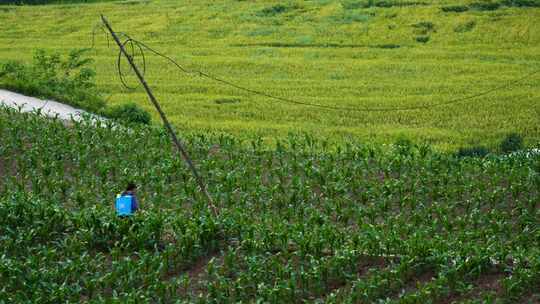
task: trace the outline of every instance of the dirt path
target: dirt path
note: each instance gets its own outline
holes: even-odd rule
[[[65,104],[50,100],[44,100],[27,96],[9,91],[0,89],[0,105],[5,105],[14,108],[21,108],[21,112],[32,112],[41,109],[42,114],[52,117],[57,116],[61,119],[66,120],[81,120],[83,114],[90,114],[84,111]],[[97,119],[104,119],[93,115]]]

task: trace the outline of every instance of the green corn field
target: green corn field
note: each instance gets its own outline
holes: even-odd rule
[[[206,180],[219,210],[218,216],[210,212],[190,173],[176,154],[163,128],[144,126],[120,127],[111,122],[65,122],[11,109],[0,109],[0,303],[414,303],[538,303],[540,286],[540,154],[532,152],[480,158],[462,158],[438,152],[429,146],[406,143],[383,146],[350,141],[337,146],[308,136],[291,136],[278,142],[271,150],[260,140],[243,141],[221,134],[198,133],[184,134],[187,146]],[[130,180],[140,185],[139,199],[143,210],[130,221],[116,217],[113,208],[114,198]]]

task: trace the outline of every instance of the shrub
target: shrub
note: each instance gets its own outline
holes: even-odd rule
[[[362,8],[379,7],[384,8],[409,6],[420,5],[425,5],[425,2],[408,2],[404,1],[386,0],[341,0],[341,4],[344,9],[357,9]]]
[[[401,46],[397,44],[380,44],[375,46],[376,48],[387,49],[393,49],[400,48]]]
[[[474,146],[472,147],[463,147],[458,150],[457,155],[459,157],[484,157],[490,153],[489,149],[483,146]]]
[[[434,30],[435,26],[432,22],[428,21],[423,21],[413,25],[413,27],[420,28],[424,29],[429,31]]]
[[[503,0],[502,3],[503,4],[507,6],[520,7],[540,7],[540,0]]]
[[[293,7],[286,6],[282,4],[278,4],[273,6],[262,9],[258,14],[260,16],[266,17],[270,17],[278,15],[286,12],[292,9]]]
[[[429,33],[429,32],[433,32],[435,31],[435,27],[434,23],[427,21],[423,21],[413,25],[412,26],[417,29],[417,33],[421,35],[425,35]]]
[[[523,148],[523,139],[519,134],[515,133],[510,133],[501,141],[500,146],[500,150],[505,153],[514,152],[519,150]]]
[[[77,49],[71,51],[66,58],[57,53],[48,54],[43,50],[37,50],[34,55],[33,60],[31,64],[25,64],[14,61],[10,61],[0,66],[0,87],[37,97],[53,99],[80,108],[93,112],[98,112],[106,105],[97,90],[94,81],[95,71],[87,66],[93,61],[84,55],[89,49]]]
[[[378,1],[376,4],[377,7],[382,7],[389,8],[395,6],[401,6],[401,4],[391,1]]]
[[[217,104],[226,104],[239,103],[241,100],[238,98],[219,98],[214,100],[214,102]]]
[[[129,103],[121,105],[112,107],[105,113],[108,118],[114,119],[122,123],[133,124],[133,123],[142,124],[150,124],[151,120],[150,114],[145,110],[141,108],[137,105],[133,103]]]
[[[453,5],[449,6],[445,6],[440,9],[444,12],[454,12],[459,13],[464,12],[469,10],[469,7],[464,5]]]
[[[471,3],[470,7],[473,9],[481,11],[493,11],[499,9],[502,3],[490,1],[480,1],[482,2],[477,2]]]
[[[418,36],[414,39],[418,42],[421,43],[427,43],[430,39],[430,37],[428,36]]]

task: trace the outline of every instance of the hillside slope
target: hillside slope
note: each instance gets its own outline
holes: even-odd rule
[[[68,50],[72,48],[91,47],[92,30],[99,21],[99,13],[106,14],[117,31],[127,33],[176,59],[188,69],[199,69],[247,87],[303,102],[359,108],[431,105],[493,89],[540,68],[540,8],[525,6],[484,6],[472,1],[291,1],[284,3],[280,1],[166,1],[162,0],[20,7],[3,6],[0,10],[0,59],[29,59],[35,48]],[[522,133],[530,144],[540,140],[538,76],[527,79],[511,88],[460,103],[423,110],[390,112],[359,112],[326,110],[283,103],[252,95],[194,75],[183,74],[165,61],[147,52],[148,69],[147,78],[175,124],[183,129],[223,131],[249,137],[256,134],[269,142],[290,132],[307,132],[318,137],[333,138],[339,141],[353,137],[366,141],[391,142],[403,136],[431,143],[444,150],[467,144],[493,145],[508,132]],[[121,88],[115,68],[116,46],[107,46],[105,35],[98,31],[95,52],[99,86],[107,94],[111,94],[110,103],[136,102],[152,111],[142,90],[131,91]],[[527,3],[534,5],[536,1],[490,1],[498,3]]]

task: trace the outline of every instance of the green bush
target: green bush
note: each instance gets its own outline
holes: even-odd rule
[[[71,51],[67,57],[62,56],[58,53],[53,53],[49,54],[42,50],[37,50],[34,55],[33,60],[31,64],[25,64],[14,61],[10,61],[0,66],[0,87],[24,94],[38,97],[51,99],[93,112],[99,112],[105,107],[105,103],[102,99],[96,88],[94,81],[95,71],[87,66],[93,61],[84,55],[89,49],[77,49]]]
[[[418,36],[414,39],[418,42],[421,43],[427,43],[430,39],[430,37],[428,36]]]
[[[290,7],[282,4],[278,4],[273,6],[262,9],[258,14],[260,16],[266,17],[270,17],[278,15],[286,12],[294,8],[295,7]]]
[[[503,0],[502,3],[503,4],[507,6],[520,7],[540,7],[540,0]]]
[[[469,7],[464,5],[453,5],[449,6],[445,6],[440,9],[444,12],[454,12],[459,13],[464,12],[469,10]]]
[[[459,157],[484,157],[490,153],[489,149],[483,146],[474,146],[472,147],[463,147],[459,149],[456,155]]]
[[[217,104],[228,104],[239,103],[242,101],[238,98],[219,98],[214,100],[214,102]]]
[[[150,114],[145,110],[133,103],[129,103],[121,105],[112,107],[105,113],[107,117],[118,121],[122,123],[133,124],[133,123],[140,124],[150,124],[151,120]]]
[[[480,11],[493,11],[498,9],[501,7],[501,3],[493,1],[479,1],[481,2],[477,2],[471,3],[470,7],[473,9]]]
[[[501,141],[500,146],[500,150],[505,153],[514,152],[523,149],[523,139],[519,134],[515,133],[510,133]]]
[[[341,0],[341,4],[344,9],[357,9],[362,8],[379,7],[383,8],[398,7],[408,6],[421,5],[425,5],[425,2],[418,2],[412,1],[408,2],[406,1],[384,0]]]
[[[376,45],[375,47],[383,49],[393,49],[400,48],[401,46],[397,44],[379,44],[381,45]]]
[[[416,33],[420,35],[425,35],[431,32],[436,32],[435,28],[435,24],[431,22],[427,21],[423,21],[412,25],[416,30]]]

